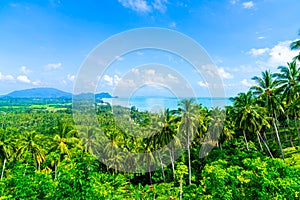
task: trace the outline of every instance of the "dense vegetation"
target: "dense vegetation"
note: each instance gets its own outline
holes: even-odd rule
[[[197,104],[191,99],[184,100],[179,105],[178,110],[166,110],[160,114],[139,111],[134,108],[127,110],[121,107],[113,108],[107,104],[96,104],[96,110],[99,127],[110,141],[103,146],[100,139],[95,136],[97,128],[84,125],[75,127],[70,102],[37,102],[26,100],[2,100],[0,118],[0,160],[1,164],[0,199],[193,199],[300,199],[300,126],[299,122],[300,90],[300,69],[297,64],[300,60],[299,56],[285,66],[279,67],[277,73],[263,72],[261,76],[252,78],[257,83],[246,93],[241,93],[233,98],[233,106],[229,106],[224,109],[216,108],[208,109]],[[151,152],[162,148],[172,141],[180,139],[188,150],[175,161],[174,156],[174,147],[180,147],[181,142],[168,146],[170,164],[164,164],[164,158],[156,162],[161,168],[156,171],[142,171],[138,173],[127,173],[121,170],[123,163],[135,163],[137,158],[117,153],[113,160],[108,157],[99,158],[93,147],[98,146],[107,156],[116,146],[128,152]],[[205,157],[198,156],[202,145],[212,144],[213,150]],[[117,120],[118,115],[125,128],[129,120],[132,127],[126,131]],[[130,119],[124,119],[122,114],[112,115],[123,111],[129,112]],[[150,137],[136,137],[128,133],[140,131],[139,136],[147,135]],[[292,43],[292,48],[296,49],[300,47],[300,40]],[[183,132],[183,138],[178,138],[178,132]],[[151,129],[148,124],[156,124]]]

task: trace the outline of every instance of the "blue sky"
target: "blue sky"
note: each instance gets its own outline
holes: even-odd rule
[[[279,65],[284,65],[292,59],[297,53],[289,50],[289,44],[297,38],[300,27],[299,21],[300,15],[299,10],[300,0],[262,0],[258,1],[238,0],[222,0],[218,1],[204,0],[199,1],[155,0],[80,0],[76,1],[66,0],[0,0],[0,94],[5,94],[14,90],[36,87],[53,87],[67,91],[73,91],[74,83],[81,65],[90,52],[100,43],[111,36],[130,29],[146,27],[156,27],[167,28],[178,31],[192,38],[204,48],[217,66],[223,81],[226,95],[231,96],[247,91],[251,83],[251,77],[258,75],[264,70],[269,69],[274,72]],[[170,65],[190,81],[198,96],[207,96],[207,83],[200,78],[193,75],[193,70],[185,64],[180,65],[180,58],[146,50],[142,52],[136,52],[127,56],[116,58],[116,62],[103,75],[97,89],[99,91],[105,91],[113,93],[114,88],[126,73],[144,62],[149,63],[155,58],[155,62]],[[157,94],[156,87],[146,90],[144,86],[137,94]],[[168,62],[162,60],[167,56]]]

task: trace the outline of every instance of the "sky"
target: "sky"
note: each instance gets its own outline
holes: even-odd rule
[[[246,92],[253,83],[251,77],[260,76],[261,72],[270,69],[273,73],[280,66],[290,62],[297,52],[289,50],[290,43],[299,37],[300,0],[221,0],[217,1],[205,0],[194,1],[160,0],[67,0],[0,0],[0,94],[6,94],[12,91],[36,87],[53,87],[69,92],[73,91],[80,69],[93,50],[100,44],[112,36],[132,29],[148,27],[156,27],[170,29],[183,34],[197,42],[209,55],[223,81],[226,96],[230,97],[242,92]],[[116,55],[115,60],[101,75],[95,90],[101,92],[108,92],[113,94],[117,87],[126,90],[126,85],[131,83],[128,77],[135,79],[146,76],[152,77],[152,84],[145,85],[136,81],[134,93],[140,95],[163,95],[177,93],[154,82],[162,81],[171,82],[176,74],[183,83],[187,82],[197,96],[209,96],[208,82],[196,73],[193,67],[178,55],[153,49],[143,49],[138,51],[132,51],[125,55]],[[163,66],[167,66],[173,73],[159,73]],[[149,63],[154,63],[152,69]],[[170,39],[166,36],[163,40]]]

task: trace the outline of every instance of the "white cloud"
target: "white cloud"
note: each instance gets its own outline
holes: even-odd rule
[[[108,75],[104,75],[103,78],[104,81],[106,81],[106,83],[110,86],[114,85],[113,84],[113,78],[112,77]]]
[[[119,61],[125,60],[124,59],[124,58],[120,56],[115,56],[115,59]]]
[[[67,77],[68,80],[70,81],[74,81],[75,79],[75,75],[68,74]]]
[[[242,3],[243,7],[243,8],[248,9],[250,9],[254,7],[254,5],[253,1],[250,1]]]
[[[2,74],[0,71],[0,81],[14,81],[14,77],[12,75],[8,75]]]
[[[17,80],[24,83],[31,83],[31,82],[28,77],[24,75],[21,75],[17,77]]]
[[[114,76],[113,80],[115,85],[117,85],[121,79],[118,75],[114,75]]]
[[[125,7],[133,10],[137,12],[143,12],[141,13],[145,12],[146,13],[151,11],[151,6],[148,5],[147,1],[143,0],[118,0],[118,2],[122,4]]]
[[[234,5],[240,0],[232,0],[229,2],[233,5]]]
[[[246,85],[244,86],[250,87],[254,85],[254,83],[250,81],[246,80],[248,79],[243,79],[241,82],[241,84]]]
[[[233,77],[233,75],[228,72],[227,73],[223,67],[219,68],[218,67],[218,71],[221,77],[225,79],[232,79]]]
[[[128,8],[136,12],[141,13],[147,13],[157,10],[162,13],[165,13],[167,9],[166,3],[167,5],[168,1],[169,0],[153,0],[150,2],[146,0],[118,0],[118,2],[122,4],[125,8]]]
[[[144,72],[148,75],[155,75],[155,70],[153,69],[149,69]]]
[[[138,75],[139,73],[139,69],[135,68],[134,68],[131,70],[133,74]]]
[[[116,85],[120,82],[121,78],[117,75],[115,74],[113,77],[106,74],[106,75],[103,76],[103,80],[105,81],[107,85],[111,86],[115,86]]]
[[[26,67],[27,66],[21,66],[20,71],[24,74],[29,74],[33,72]]]
[[[38,86],[41,85],[41,81],[39,80],[35,80],[37,81],[33,81],[32,83],[34,86]]]
[[[176,80],[178,80],[177,77],[173,76],[172,74],[168,74],[167,77],[170,79],[178,81]]]
[[[196,83],[201,87],[208,87],[208,83],[207,82],[199,81]]]
[[[262,40],[266,38],[264,36],[260,36],[256,39]]]
[[[46,69],[50,70],[54,69],[58,69],[61,68],[62,64],[63,63],[58,62],[60,63],[51,63],[46,65]]]
[[[152,4],[153,8],[160,11],[161,13],[165,13],[165,12],[167,9],[166,5],[164,4],[169,2],[167,1],[169,0],[154,0],[154,2]]]
[[[170,28],[176,28],[177,25],[176,22],[171,22],[169,25]]]
[[[281,42],[280,42],[276,45],[270,48],[266,48],[254,49],[256,48],[251,49],[248,53],[253,56],[260,56],[258,61],[257,62],[259,66],[270,67],[278,68],[277,67],[285,64],[286,66],[287,62],[291,62],[294,57],[298,54],[298,53],[299,52],[290,50],[290,45],[292,41],[283,41]]]
[[[292,41],[283,41],[285,42],[280,42],[271,49],[270,48],[269,56],[270,54],[270,58],[268,62],[271,66],[277,67],[281,65],[286,65],[287,62],[291,62],[292,60],[298,53],[297,51],[291,51],[290,49],[290,45]]]
[[[250,55],[256,56],[264,54],[270,50],[269,48],[261,48],[257,49],[253,48],[248,52]]]

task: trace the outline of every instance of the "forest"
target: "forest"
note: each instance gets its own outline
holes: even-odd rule
[[[0,165],[1,169],[0,188],[0,199],[300,199],[300,125],[299,121],[300,93],[300,54],[285,66],[280,66],[275,73],[267,70],[252,78],[255,83],[248,92],[239,94],[232,98],[233,106],[208,108],[196,103],[194,99],[186,99],[180,102],[177,110],[165,110],[161,113],[142,112],[133,107],[129,109],[118,107],[112,108],[110,104],[99,103],[94,105],[98,126],[85,123],[75,125],[71,101],[54,100],[50,101],[27,99],[2,99],[0,103]],[[135,163],[146,163],[150,170],[136,168]],[[300,50],[300,39],[291,44],[291,49]],[[210,149],[205,156],[200,156],[203,145]],[[147,152],[147,156],[129,156]],[[123,151],[115,152],[117,148]],[[176,151],[183,148],[183,152]]]

